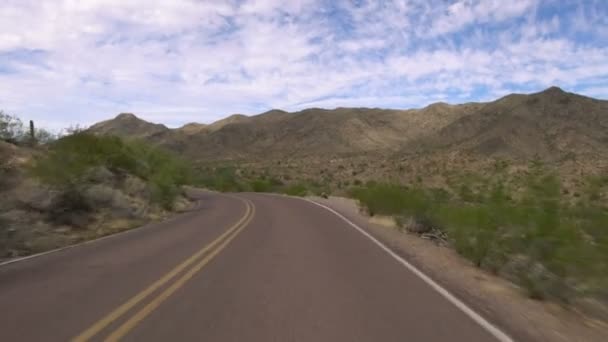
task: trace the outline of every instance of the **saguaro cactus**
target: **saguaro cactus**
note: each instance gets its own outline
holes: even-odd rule
[[[34,145],[36,142],[35,129],[34,122],[33,120],[30,120],[30,140]]]

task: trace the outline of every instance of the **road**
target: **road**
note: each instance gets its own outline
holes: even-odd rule
[[[299,199],[259,194],[226,195],[201,193],[199,205],[195,210],[179,215],[168,221],[46,255],[0,266],[0,341],[299,341],[498,341],[497,335],[453,303],[399,261],[337,215],[315,204]]]

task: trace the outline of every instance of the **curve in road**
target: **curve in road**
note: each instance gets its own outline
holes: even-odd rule
[[[67,340],[188,341],[459,341],[510,341],[508,337],[442,288],[339,213],[301,199],[257,194],[242,194],[231,196],[200,192],[201,206],[196,210],[136,231],[0,267],[0,307],[11,309],[0,310],[0,340],[13,341]]]

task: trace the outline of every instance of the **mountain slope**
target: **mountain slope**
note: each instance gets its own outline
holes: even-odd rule
[[[597,100],[571,93],[554,87],[531,95],[513,94],[489,103],[469,103],[458,105],[436,103],[421,109],[399,110],[368,108],[337,108],[332,110],[313,108],[291,113],[279,110],[273,110],[254,116],[234,115],[208,125],[192,124],[173,130],[141,120],[130,114],[122,114],[115,118],[92,126],[91,130],[96,133],[138,137],[166,147],[194,159],[209,160],[259,160],[312,157],[323,159],[339,156],[365,155],[371,156],[387,156],[422,152],[426,155],[458,151],[483,158],[492,157],[527,159],[537,156],[545,160],[559,160],[564,158],[608,156],[608,101]]]
[[[200,133],[205,131],[209,129],[209,125],[192,122],[185,125],[175,130],[178,132],[180,132],[187,135],[191,135]]]
[[[130,113],[122,113],[113,119],[100,122],[90,127],[89,130],[97,134],[109,134],[127,137],[145,138],[168,132],[169,128],[161,124],[154,124],[141,119]]]
[[[226,124],[214,131],[192,137],[192,150],[186,150],[187,154],[216,159],[232,158],[278,157],[327,156],[375,152],[386,153],[397,150],[406,143],[412,140],[435,132],[448,123],[465,114],[464,106],[445,106],[447,107],[406,111],[362,108],[339,108],[332,110],[313,108],[294,113],[289,113],[275,110]],[[194,146],[205,146],[203,150],[195,151]]]
[[[598,100],[563,91],[555,86],[544,91],[528,95],[510,95],[487,104],[472,114],[458,119],[442,128],[432,140],[436,147],[444,149],[467,151],[477,155],[519,158],[531,158],[537,156],[543,159],[552,160],[574,155],[587,156],[608,155],[608,101]]]

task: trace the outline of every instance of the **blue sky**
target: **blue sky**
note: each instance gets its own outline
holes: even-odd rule
[[[210,122],[234,113],[253,114],[276,108],[292,111],[308,107],[360,106],[398,108],[421,107],[436,101],[455,103],[491,100],[509,93],[538,91],[552,85],[597,98],[608,99],[608,0],[416,0],[373,1],[287,0],[236,0],[232,1],[200,0],[0,0],[0,109],[54,129],[76,124],[87,125],[123,112],[132,112],[150,121],[161,122],[173,127],[189,122]]]

